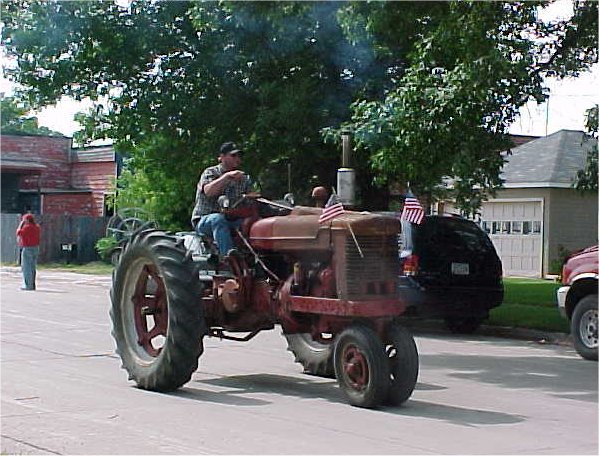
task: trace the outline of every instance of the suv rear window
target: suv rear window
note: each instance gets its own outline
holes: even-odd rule
[[[402,231],[405,235],[402,240],[402,248],[408,250],[413,250],[415,244],[420,251],[431,249],[437,251],[442,250],[446,251],[453,250],[476,252],[482,253],[483,252],[493,251],[494,247],[489,239],[482,230],[473,222],[463,219],[439,216],[441,217],[426,217],[423,224],[415,226],[408,222],[402,221]]]

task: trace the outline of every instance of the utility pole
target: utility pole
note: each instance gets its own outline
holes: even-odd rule
[[[545,132],[545,136],[549,135],[548,134],[548,130],[549,112],[549,102],[550,98],[548,96],[546,103],[546,113]]]

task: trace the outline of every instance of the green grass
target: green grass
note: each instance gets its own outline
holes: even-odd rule
[[[538,306],[556,308],[556,291],[561,285],[560,283],[548,280],[536,279],[514,278],[505,278],[504,283],[505,291],[504,304],[516,304]]]
[[[38,263],[37,268],[40,270],[60,270],[84,274],[103,275],[110,275],[114,268],[111,264],[99,261],[82,264],[50,263]],[[5,267],[18,267],[20,266],[16,263],[1,262],[0,266]]]
[[[108,275],[112,273],[113,267],[111,264],[100,262],[92,262],[84,264],[75,264],[55,263],[39,264],[37,269],[45,270],[43,269],[52,270],[61,270],[85,274],[93,274]]]
[[[505,278],[504,283],[505,294],[503,304],[491,311],[487,324],[498,326],[510,326],[569,333],[569,322],[560,315],[556,303],[556,290],[560,287],[560,283],[539,279]]]

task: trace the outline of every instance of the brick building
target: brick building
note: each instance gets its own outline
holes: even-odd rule
[[[2,213],[23,213],[29,210],[36,214],[49,215],[64,215],[100,217],[108,215],[106,207],[106,197],[111,191],[112,183],[119,170],[117,157],[112,146],[73,148],[71,138],[57,136],[17,135],[0,135],[1,209]]]

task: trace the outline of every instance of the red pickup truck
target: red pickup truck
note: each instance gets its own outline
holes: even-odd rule
[[[562,282],[563,286],[558,289],[557,294],[558,307],[561,314],[571,321],[571,334],[573,338],[575,347],[580,356],[586,359],[598,360],[598,292],[599,246],[595,245],[587,248],[570,256],[564,264],[562,271]]]

